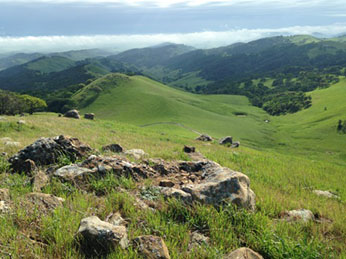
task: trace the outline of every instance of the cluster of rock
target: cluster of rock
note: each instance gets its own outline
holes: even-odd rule
[[[78,110],[74,109],[72,110],[67,111],[64,115],[64,117],[71,118],[80,119],[81,116],[80,115]],[[88,113],[84,114],[84,116],[85,119],[94,120],[95,116],[95,114],[93,113]]]
[[[224,137],[219,140],[219,144],[222,145],[228,145],[233,148],[236,148],[240,146],[240,142],[238,141],[233,142],[233,138],[231,136],[228,136]],[[213,138],[206,134],[203,134],[196,138],[196,140],[207,142],[213,141]]]

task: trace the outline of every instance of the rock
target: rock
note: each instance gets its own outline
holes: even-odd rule
[[[240,146],[240,142],[238,141],[234,142],[231,146],[231,148],[238,148]]]
[[[24,117],[25,115],[26,114],[22,113],[21,112],[20,117]]]
[[[14,141],[10,138],[8,137],[4,137],[0,139],[1,142],[5,143],[10,141]]]
[[[132,156],[133,157],[138,160],[144,157],[147,154],[141,149],[133,149],[126,151],[125,154],[128,155]]]
[[[183,149],[184,152],[187,153],[194,153],[195,151],[195,147],[191,146],[187,146],[185,145]]]
[[[10,199],[10,194],[9,189],[3,188],[1,189],[0,190],[0,200],[5,201],[11,200]]]
[[[104,146],[102,148],[103,151],[110,151],[115,153],[119,153],[123,152],[123,148],[118,144],[112,144]]]
[[[105,255],[111,251],[116,247],[119,246],[123,249],[128,248],[128,243],[127,230],[125,226],[116,226],[110,223],[101,220],[96,216],[91,216],[81,220],[77,235],[78,239],[80,242],[82,252],[88,257],[95,257]]]
[[[303,209],[299,209],[301,210],[293,210],[284,212],[283,217],[284,220],[290,222],[295,221],[299,221],[306,222],[311,221],[315,219],[314,214],[309,210]]]
[[[238,249],[237,249],[233,251],[229,254],[223,257],[223,259],[263,259],[263,257],[261,255],[250,249],[245,247],[243,247]]]
[[[33,192],[26,195],[25,196],[25,203],[30,203],[36,211],[36,209],[40,212],[45,213],[49,211],[53,210],[58,207],[62,206],[65,201],[63,198],[54,196],[54,195],[42,193]],[[24,203],[23,206],[27,206]]]
[[[227,136],[227,137],[222,138],[219,140],[219,144],[221,145],[232,144],[233,142],[233,138],[231,136]]]
[[[24,162],[28,159],[32,160],[37,166],[49,165],[57,162],[60,156],[64,155],[68,157],[71,161],[75,161],[77,158],[81,158],[87,155],[91,150],[89,146],[82,143],[76,138],[71,138],[62,135],[54,138],[42,138],[37,140],[37,141],[23,149],[9,159],[13,171],[18,172],[23,171],[24,167]]]
[[[233,171],[214,162],[210,161],[205,163],[201,162],[196,163],[197,168],[201,166],[201,170],[206,178],[199,184],[188,184],[183,186],[182,190],[190,194],[194,200],[202,203],[215,205],[216,206],[220,205],[224,202],[231,202],[239,207],[251,210],[255,210],[255,193],[249,188],[250,183],[249,178],[245,175],[239,172]]]
[[[338,199],[340,197],[336,195],[329,191],[317,190],[313,190],[314,193],[319,196],[323,196],[329,198],[334,198]]]
[[[87,113],[83,115],[85,116],[84,117],[85,119],[94,120],[95,114],[93,113]]]
[[[54,172],[53,175],[63,180],[64,181],[72,182],[79,181],[86,179],[87,176],[94,173],[94,171],[90,169],[78,166],[79,165],[73,164],[71,165],[63,166]]]
[[[168,249],[165,243],[161,237],[149,235],[144,235],[146,236],[140,236],[134,239],[133,242],[134,246],[137,250],[140,255],[147,259],[170,259],[170,257]]]
[[[33,190],[35,192],[41,192],[42,188],[46,186],[49,182],[49,177],[42,171],[38,170],[36,174],[35,173],[33,180],[32,178]]]
[[[200,233],[196,232],[193,232],[191,235],[191,237],[188,249],[190,250],[194,250],[192,249],[203,246],[208,246],[210,241],[210,238],[205,236]]]
[[[20,142],[8,141],[7,140],[4,144],[6,145],[4,146],[13,147],[20,147],[21,143],[20,145]]]
[[[67,111],[64,115],[64,117],[79,119],[80,119],[80,116],[78,110],[71,110]]]
[[[159,184],[159,186],[166,187],[173,187],[175,185],[174,182],[173,182],[169,180],[161,180]]]
[[[0,204],[0,214],[4,214],[10,212],[10,208],[7,202],[6,201],[2,201],[1,199]]]
[[[201,135],[200,136],[196,138],[196,140],[208,142],[208,141],[212,141],[213,140],[212,137],[208,136],[210,135],[203,134]]]
[[[25,125],[26,123],[26,121],[24,120],[21,120],[17,121],[17,124],[20,125]]]
[[[6,157],[9,155],[5,152],[3,152],[2,151],[1,156]]]
[[[62,114],[58,114],[58,117],[62,117]]]
[[[26,159],[22,165],[22,172],[26,172],[25,173],[30,175],[33,173],[31,172],[37,171],[37,168],[35,162],[30,159]]]
[[[182,201],[187,203],[191,203],[192,202],[192,198],[191,194],[185,192],[179,189],[166,187],[162,187],[160,191],[162,195],[166,198],[174,198]]]
[[[117,213],[112,213],[107,217],[105,221],[110,223],[114,225],[115,226],[125,226],[127,223],[121,216],[119,212],[115,212]]]

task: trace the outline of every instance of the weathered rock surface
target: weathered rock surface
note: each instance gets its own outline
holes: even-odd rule
[[[313,194],[314,193],[319,196],[323,196],[329,198],[334,198],[338,199],[340,197],[336,195],[329,191],[317,190],[313,190]]]
[[[191,146],[187,146],[185,145],[183,149],[184,152],[187,153],[194,153],[195,151],[195,147]]]
[[[224,145],[229,144],[231,145],[233,142],[233,138],[231,136],[227,136],[225,137],[220,139],[219,142],[220,145]]]
[[[0,214],[4,214],[10,212],[10,210],[11,210],[9,205],[6,201],[0,200]]]
[[[67,111],[64,115],[64,117],[71,118],[80,119],[80,116],[78,110],[71,110]]]
[[[124,249],[127,248],[128,244],[127,230],[125,226],[116,226],[108,222],[102,221],[96,216],[91,216],[81,220],[77,235],[78,239],[80,242],[82,252],[88,257],[92,257],[104,255],[108,253],[113,249],[118,246]]]
[[[68,165],[60,168],[53,173],[53,175],[65,181],[72,181],[72,182],[85,180],[89,175],[94,173],[94,171],[90,169],[83,167],[81,167],[75,164],[71,164],[73,165]]]
[[[159,186],[164,187],[173,187],[175,185],[174,182],[170,181],[172,180],[168,180],[164,179],[166,180],[161,180],[159,184]]]
[[[132,150],[128,150],[124,152],[127,155],[129,155],[138,160],[144,157],[147,154],[141,149],[130,149]]]
[[[170,259],[170,257],[168,249],[165,243],[161,237],[149,235],[145,235],[147,236],[140,236],[134,239],[133,241],[134,247],[138,250],[139,254],[145,258],[150,259]]]
[[[94,120],[95,114],[93,113],[87,113],[83,115],[85,116],[84,117],[85,119]]]
[[[20,147],[21,143],[20,145],[20,142],[11,141],[7,141],[3,144],[6,146],[11,147]]]
[[[104,146],[102,148],[103,151],[110,151],[116,153],[118,153],[123,152],[123,148],[118,144],[112,144]]]
[[[26,147],[10,158],[9,161],[11,164],[11,168],[15,171],[24,171],[23,165],[27,159],[31,160],[38,166],[47,165],[52,164],[57,162],[59,157],[62,155],[69,157],[69,159],[73,161],[77,159],[85,156],[92,150],[89,146],[82,143],[76,138],[71,138],[62,135],[54,138],[42,138],[38,140],[32,144]]]
[[[208,142],[213,140],[212,137],[208,136],[210,135],[203,134],[201,135],[200,136],[196,138],[196,140]]]
[[[207,161],[209,162],[195,163],[195,169],[202,171],[205,178],[202,183],[196,184],[190,184],[182,186],[182,190],[192,195],[193,200],[208,204],[219,205],[226,201],[235,204],[240,207],[252,210],[255,209],[255,193],[249,188],[250,183],[249,178],[242,173],[233,171],[228,168],[222,167],[216,163],[211,161]]]
[[[189,249],[190,250],[194,250],[192,249],[197,248],[203,246],[208,246],[210,241],[210,238],[205,236],[204,235],[196,231],[192,233],[191,236],[190,242],[188,247]]]
[[[315,219],[314,215],[310,210],[304,209],[301,209],[297,210],[293,210],[284,212],[283,217],[284,220],[290,222],[295,221],[299,221],[306,222],[311,221]]]
[[[33,180],[32,178],[33,191],[36,192],[41,192],[42,188],[46,186],[49,182],[49,178],[46,173],[38,169],[35,174]]]
[[[161,195],[162,193],[165,198],[174,198],[182,201],[188,203],[192,202],[192,198],[191,194],[185,192],[179,189],[166,187],[162,187],[164,188],[161,188]]]
[[[53,210],[58,207],[63,205],[65,199],[49,194],[33,192],[28,194],[25,197],[25,203],[30,203],[33,207],[37,208],[40,212],[45,213],[49,211]],[[27,206],[24,203],[23,206]]]
[[[250,249],[245,247],[244,247],[237,249],[229,254],[223,257],[223,259],[263,259],[263,257],[261,255]]]
[[[105,221],[110,223],[114,225],[115,226],[125,226],[127,223],[121,216],[119,212],[114,212],[116,213],[110,213],[112,214],[108,215]]]

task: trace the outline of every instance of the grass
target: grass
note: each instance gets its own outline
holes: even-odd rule
[[[345,205],[346,193],[344,184],[345,180],[345,165],[324,161],[315,161],[294,155],[282,154],[269,150],[257,150],[243,146],[236,150],[220,146],[216,143],[206,144],[194,140],[196,134],[176,126],[164,126],[143,128],[117,121],[99,120],[93,121],[58,118],[56,114],[37,114],[25,117],[27,124],[19,131],[14,129],[1,132],[2,136],[9,137],[25,146],[40,137],[65,134],[77,137],[97,149],[106,144],[119,143],[126,148],[142,148],[152,157],[160,157],[166,159],[180,159],[185,156],[182,151],[183,144],[192,145],[209,158],[223,165],[246,174],[251,178],[251,187],[257,195],[257,212],[235,211],[231,206],[219,211],[211,207],[197,205],[189,209],[175,200],[164,202],[158,197],[159,209],[151,212],[139,210],[135,207],[133,196],[118,191],[117,186],[131,191],[136,189],[136,183],[131,179],[119,178],[109,175],[102,179],[94,179],[91,184],[93,192],[86,194],[81,192],[74,187],[56,180],[52,182],[42,191],[66,198],[66,203],[52,214],[42,215],[38,221],[27,215],[24,208],[16,207],[14,213],[0,218],[0,244],[4,247],[2,257],[9,253],[26,257],[51,258],[76,258],[80,257],[73,240],[81,218],[95,214],[103,220],[110,212],[119,211],[128,222],[129,238],[144,234],[155,234],[163,237],[173,258],[218,258],[240,246],[247,246],[259,252],[266,258],[342,258],[345,254],[346,228]],[[0,188],[10,188],[12,200],[20,201],[24,194],[32,190],[29,178],[23,175],[5,173],[9,170],[5,161],[1,160]],[[333,223],[326,223],[292,224],[276,221],[282,211],[302,208],[310,209],[321,217],[330,219]],[[193,251],[187,251],[191,233],[195,229],[210,237],[212,243],[206,248],[198,248]],[[323,198],[311,193],[313,189],[331,190],[340,196],[340,200]],[[138,258],[135,250],[115,251],[108,258]],[[1,150],[11,154],[17,151],[3,145]],[[14,124],[18,117],[5,117],[7,123]],[[37,239],[27,238],[29,233]],[[60,161],[63,165],[69,161]]]
[[[272,117],[249,105],[245,98],[237,96],[197,96],[166,87],[143,77],[126,77],[122,75],[112,75],[112,85],[108,84],[108,77],[95,81],[90,87],[100,86],[102,91],[83,112],[96,112],[96,121],[68,119],[49,113],[42,113],[22,118],[5,116],[0,123],[0,135],[21,143],[21,147],[4,146],[0,141],[0,151],[12,154],[41,137],[50,137],[62,134],[73,136],[99,150],[105,144],[118,143],[127,149],[142,148],[150,157],[171,160],[188,159],[182,151],[183,145],[192,145],[208,158],[234,170],[242,172],[250,177],[252,188],[256,194],[256,213],[251,213],[228,206],[220,210],[207,206],[195,205],[189,208],[174,200],[164,201],[147,180],[143,184],[147,187],[139,193],[144,198],[155,200],[158,209],[146,211],[137,209],[133,195],[128,194],[137,190],[137,183],[130,178],[118,178],[110,174],[101,179],[91,179],[89,193],[82,192],[72,185],[54,179],[42,191],[67,199],[64,206],[47,215],[27,213],[28,208],[20,206],[24,194],[32,191],[30,177],[18,174],[9,174],[8,162],[0,156],[0,188],[9,188],[14,206],[13,213],[0,216],[0,257],[25,258],[80,258],[74,242],[74,236],[82,218],[92,215],[105,219],[111,212],[119,211],[128,223],[129,239],[145,234],[159,235],[165,240],[172,258],[219,258],[240,246],[248,246],[268,258],[346,258],[346,219],[345,210],[346,189],[345,136],[335,133],[338,119],[344,119],[346,82],[345,78],[330,88],[312,92],[313,107],[300,112],[279,117]],[[217,137],[232,135],[243,142],[240,148],[232,149],[213,143],[204,143],[194,140],[198,134],[174,124],[161,124],[145,127],[137,126],[160,121],[174,121]],[[308,208],[320,219],[327,219],[319,223],[285,223],[277,220],[285,210]],[[208,246],[189,251],[190,233],[197,230],[208,236],[211,242]],[[126,251],[116,250],[108,258],[138,258],[136,251],[131,248]],[[328,199],[313,194],[314,189],[329,190],[338,195],[341,199]],[[59,162],[60,166],[71,163],[67,158],[62,157]],[[86,89],[74,98],[93,94]],[[15,122],[23,118],[27,123],[20,126]],[[261,123],[267,117],[271,123]],[[119,187],[129,192],[119,192]],[[240,117],[235,114],[247,115]]]

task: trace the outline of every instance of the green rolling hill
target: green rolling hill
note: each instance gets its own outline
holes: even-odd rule
[[[110,119],[137,125],[156,124],[154,123],[169,122],[180,123],[187,127],[202,133],[206,133],[218,138],[227,135],[231,135],[243,142],[250,144],[254,146],[267,144],[271,142],[271,126],[263,121],[269,117],[262,109],[251,106],[246,98],[241,96],[223,95],[198,95],[185,92],[175,89],[141,76],[127,76],[120,74],[109,74],[95,81],[84,88],[74,95],[73,98],[81,107],[83,112],[92,112],[96,113],[97,118],[106,119]],[[153,125],[154,128],[160,125]]]

